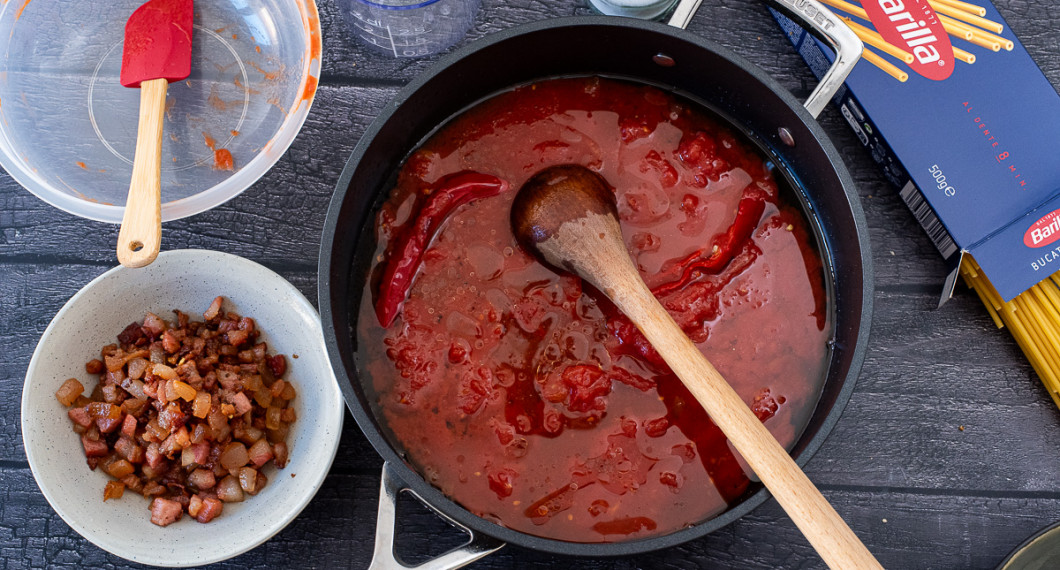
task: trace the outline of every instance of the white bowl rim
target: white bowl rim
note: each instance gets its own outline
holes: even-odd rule
[[[269,280],[268,285],[282,287],[302,311],[317,318],[318,327],[314,346],[318,345],[328,377],[317,380],[334,395],[326,399],[333,407],[315,419],[335,417],[334,437],[326,441],[325,448],[314,454],[315,458],[324,460],[324,464],[312,480],[299,479],[300,487],[308,490],[297,502],[296,507],[276,518],[264,533],[246,540],[232,540],[233,549],[177,560],[171,557],[154,557],[149,554],[126,552],[70,514],[39,475],[38,461],[35,455],[35,447],[27,434],[29,403],[25,397],[40,361],[44,356],[41,348],[60,320],[81,298],[87,296],[95,286],[119,273],[138,270],[124,267],[119,265],[96,277],[68,299],[52,319],[39,340],[27,369],[20,409],[20,424],[26,456],[37,485],[48,502],[64,522],[84,538],[107,552],[131,561],[161,567],[184,567],[204,565],[229,559],[256,548],[277,534],[298,516],[315,496],[329,472],[337,453],[345,414],[344,400],[328,358],[317,311],[301,292],[283,277],[258,263],[232,254],[211,250],[186,249],[161,252],[158,258],[175,261],[200,259],[212,256],[218,257],[234,268],[238,266],[257,271],[259,275]]]

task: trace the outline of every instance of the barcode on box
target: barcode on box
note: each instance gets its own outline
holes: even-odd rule
[[[899,194],[916,219],[928,235],[944,259],[948,259],[951,255],[957,252],[956,244],[923,195],[913,182],[909,180],[900,191]]]

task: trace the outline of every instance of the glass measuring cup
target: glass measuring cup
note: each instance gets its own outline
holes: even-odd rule
[[[369,48],[396,57],[424,57],[444,50],[461,40],[472,25],[480,5],[480,0],[347,0],[344,12],[352,27],[355,37]]]

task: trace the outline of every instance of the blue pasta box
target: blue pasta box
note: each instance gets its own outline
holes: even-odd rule
[[[821,1],[848,24],[865,42],[865,53],[833,100],[861,142],[865,145],[953,270],[944,287],[943,301],[949,297],[962,257],[971,254],[1006,302],[1060,269],[1060,97],[994,7],[987,0],[973,3],[954,0],[862,0],[858,5],[839,0]],[[776,10],[773,17],[818,78],[824,74],[834,58],[831,48]]]

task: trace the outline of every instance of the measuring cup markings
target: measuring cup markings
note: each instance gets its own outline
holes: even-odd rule
[[[344,0],[348,3],[343,11],[359,40],[371,47],[384,51],[395,57],[419,57],[439,52],[458,42],[470,28],[477,13],[480,0],[429,0],[418,2],[414,0]]]

